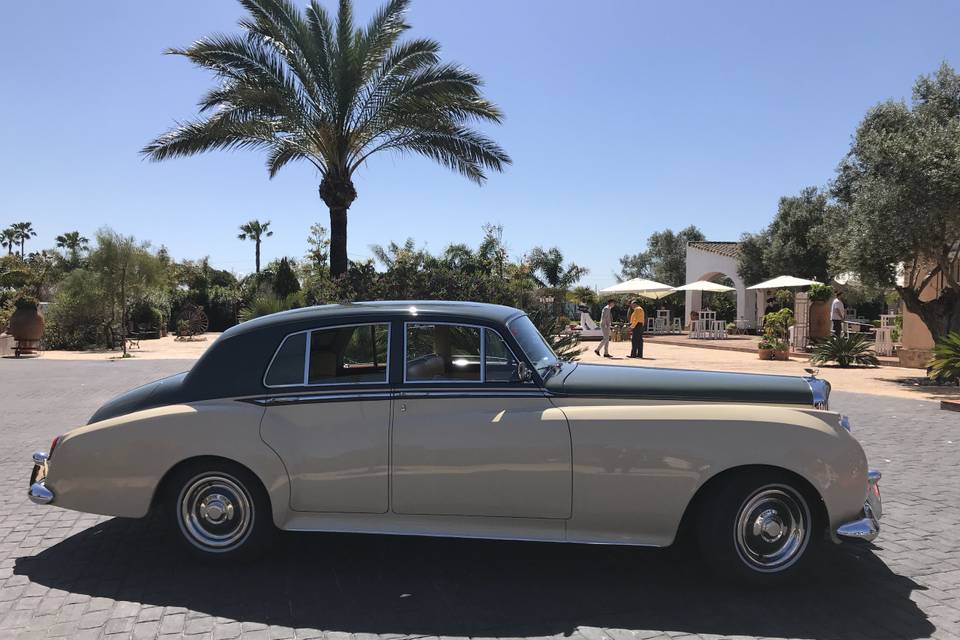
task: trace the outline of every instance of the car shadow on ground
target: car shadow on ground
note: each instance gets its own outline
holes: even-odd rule
[[[479,541],[341,534],[278,534],[270,553],[257,563],[211,566],[191,559],[159,532],[157,522],[111,519],[73,536],[36,555],[16,559],[15,573],[49,588],[152,605],[183,607],[218,617],[290,627],[364,633],[445,636],[526,636],[569,635],[579,626],[724,635],[783,636],[798,638],[926,638],[936,629],[909,597],[919,584],[893,573],[866,547],[828,550],[807,584],[766,590],[742,590],[709,576],[694,557],[681,549],[655,550],[621,547]]]

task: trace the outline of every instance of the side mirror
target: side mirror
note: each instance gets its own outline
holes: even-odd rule
[[[517,377],[520,382],[532,382],[534,378],[532,370],[523,362],[517,362]]]

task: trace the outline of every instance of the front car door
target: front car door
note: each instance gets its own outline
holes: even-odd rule
[[[286,337],[273,359],[263,381],[272,390],[261,426],[261,437],[282,457],[291,481],[290,507],[293,511],[351,513],[386,513],[389,507],[389,433],[390,411],[389,364],[390,323],[351,324],[294,333]]]
[[[553,406],[535,382],[521,380],[519,361],[498,331],[488,327],[441,322],[419,321],[403,323],[403,382],[394,403],[392,439],[393,454],[392,471],[393,511],[400,514],[544,518],[570,518],[571,512],[572,461],[570,432],[564,414]]]

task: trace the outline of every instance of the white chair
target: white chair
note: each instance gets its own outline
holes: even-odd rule
[[[675,317],[673,321],[671,329],[671,333],[677,334],[681,334],[683,329],[682,324],[681,318]]]
[[[896,327],[896,319],[899,317],[898,314],[882,314],[880,317],[881,327]]]
[[[892,356],[894,347],[892,336],[893,326],[881,326],[875,330],[876,339],[875,346],[875,351],[877,355],[888,356]]]

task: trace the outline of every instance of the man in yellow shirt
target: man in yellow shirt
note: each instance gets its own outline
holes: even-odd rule
[[[643,358],[643,334],[646,323],[645,313],[638,299],[631,303],[631,313],[629,319],[629,323],[632,329],[631,338],[632,344],[630,358]]]

